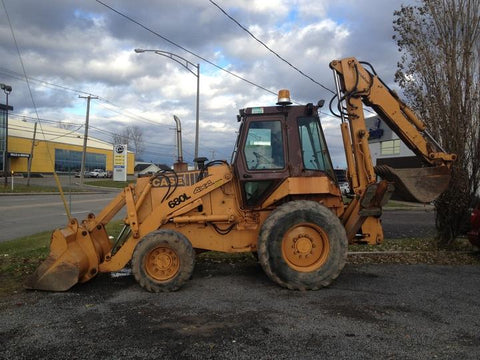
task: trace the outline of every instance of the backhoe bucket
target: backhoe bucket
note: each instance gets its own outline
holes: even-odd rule
[[[433,201],[443,192],[447,189],[450,179],[450,169],[445,166],[419,168],[401,169],[394,169],[385,165],[375,166],[376,174],[386,180],[394,183],[395,187],[394,196],[405,201],[425,203],[429,203]]]
[[[87,281],[97,274],[99,262],[103,259],[104,255],[110,251],[111,246],[106,232],[103,226],[98,226],[91,232],[87,231],[83,226],[79,226],[76,219],[72,219],[67,227],[63,229],[55,230],[52,234],[50,246],[50,253],[47,258],[26,281],[24,285],[26,289],[33,289],[51,291],[65,291],[69,289],[78,282],[83,282]]]

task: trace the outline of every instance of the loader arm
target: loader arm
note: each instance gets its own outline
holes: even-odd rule
[[[233,221],[232,216],[222,214],[185,216],[187,212],[202,205],[202,198],[233,179],[229,165],[223,164],[210,168],[203,178],[192,184],[180,187],[174,179],[173,187],[163,188],[158,176],[154,175],[148,179],[140,179],[136,185],[130,184],[121,191],[97,216],[90,214],[81,223],[72,218],[66,227],[54,231],[51,238],[50,253],[47,258],[27,280],[25,284],[25,288],[54,291],[66,291],[78,282],[86,282],[101,272],[119,271],[128,263],[138,242],[149,233],[159,228],[169,221],[176,223],[188,222],[203,223],[207,221]],[[126,207],[125,227],[115,244],[111,243],[105,227],[120,210]]]
[[[383,237],[379,220],[382,205],[387,201],[392,190],[385,181],[395,184],[395,188],[405,200],[427,203],[432,201],[447,188],[450,178],[450,168],[457,155],[447,153],[433,138],[426,129],[426,126],[414,113],[376,74],[372,68],[372,73],[366,70],[362,64],[354,58],[331,61],[330,66],[333,71],[338,100],[337,112],[342,121],[341,128],[347,164],[347,172],[355,197],[346,210],[342,219],[351,240],[363,224],[368,228],[368,236],[378,239],[369,239],[369,242],[376,242]],[[416,155],[425,163],[427,167],[412,169],[396,169],[383,165],[375,168],[371,159],[368,141],[369,134],[365,122],[363,104],[371,107],[381,118]],[[377,183],[376,175],[382,176],[383,182]]]

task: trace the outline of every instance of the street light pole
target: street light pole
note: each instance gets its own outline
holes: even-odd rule
[[[152,52],[158,55],[170,58],[172,60],[178,63],[195,76],[197,77],[197,83],[196,106],[196,112],[195,151],[195,159],[198,158],[199,134],[199,107],[200,77],[200,64],[195,64],[188,60],[180,56],[170,52],[161,50],[154,50],[138,49],[133,50],[137,53]],[[194,72],[191,68],[197,69]]]
[[[6,100],[5,121],[5,144],[3,162],[3,168],[5,181],[4,186],[6,187],[8,184],[8,169],[9,171],[8,162],[8,111],[9,106],[8,99],[9,95],[12,91],[12,87],[9,85],[3,84],[0,84],[0,88],[3,90],[6,95]]]

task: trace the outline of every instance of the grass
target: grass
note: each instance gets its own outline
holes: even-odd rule
[[[383,207],[386,208],[392,207],[397,208],[407,208],[411,207],[411,205],[407,203],[395,201],[396,200],[389,200],[385,206]]]
[[[0,297],[10,294],[22,289],[24,282],[29,275],[32,274],[39,265],[49,254],[49,249],[50,237],[53,231],[47,231],[31,235],[0,243]],[[122,228],[122,220],[111,223],[107,225],[107,233],[112,236],[116,237]]]
[[[47,231],[32,235],[1,243],[0,244],[0,296],[4,296],[20,289],[27,276],[32,273],[41,262],[45,259],[48,254],[48,248],[51,232]]]
[[[85,184],[91,186],[105,187],[120,188],[124,188],[129,185],[128,184],[136,182],[134,181],[136,180],[131,180],[124,182],[115,181],[106,179],[108,180],[104,180],[88,181],[83,184]]]
[[[397,201],[393,200],[389,200],[387,204],[383,207],[386,208],[406,208],[404,209],[412,208],[417,209],[421,209],[424,207],[420,204],[411,204],[407,202]]]

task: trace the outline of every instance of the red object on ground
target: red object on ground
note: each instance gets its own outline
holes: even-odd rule
[[[475,246],[480,247],[480,206],[476,206],[478,207],[474,209],[472,213],[471,220],[471,229],[468,233],[468,237],[471,243]]]

